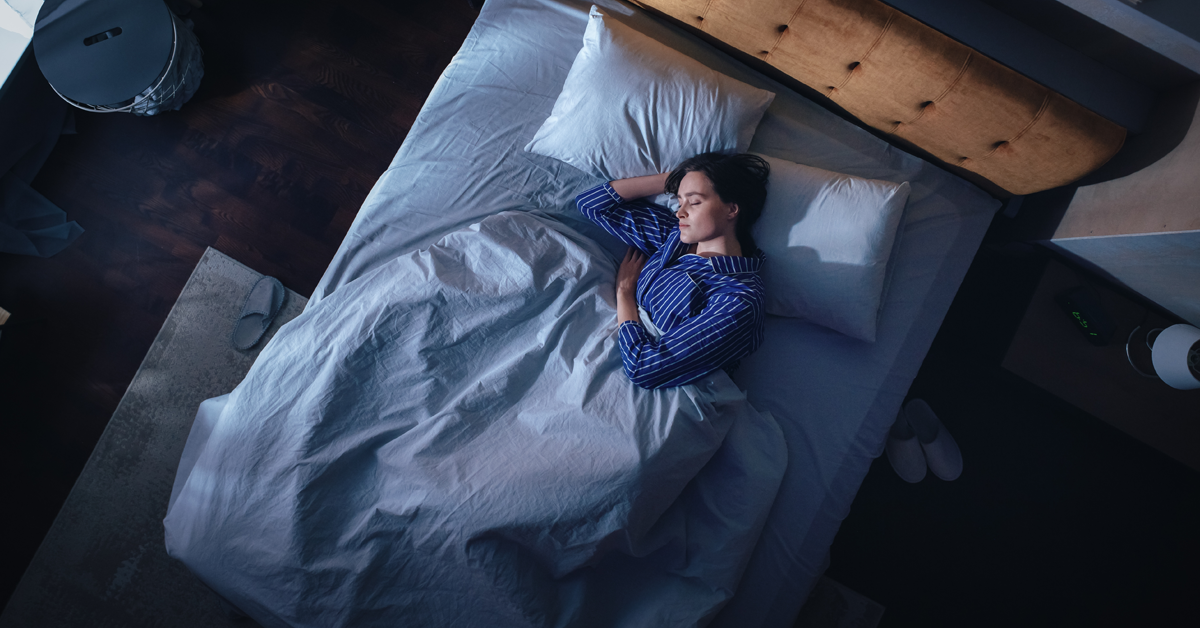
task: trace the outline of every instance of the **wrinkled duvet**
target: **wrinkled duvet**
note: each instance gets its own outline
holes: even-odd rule
[[[780,430],[770,416],[756,411],[723,371],[687,386],[657,391],[638,389],[623,374],[615,333],[614,264],[597,244],[548,217],[510,210],[448,235],[428,249],[399,257],[341,287],[280,329],[210,423],[194,426],[165,522],[167,550],[227,600],[265,626],[701,626],[733,595],[775,496],[787,459]]]

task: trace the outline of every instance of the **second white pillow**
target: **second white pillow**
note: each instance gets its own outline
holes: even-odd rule
[[[910,187],[907,182],[899,184],[837,173],[762,155],[771,166],[768,196],[761,216],[753,230],[755,241],[768,257],[762,269],[768,314],[802,318],[858,339],[873,342],[889,275],[889,266]]]

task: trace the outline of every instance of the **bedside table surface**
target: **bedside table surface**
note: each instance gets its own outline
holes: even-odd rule
[[[1096,281],[1088,281],[1099,295],[1101,304],[1117,327],[1107,347],[1091,345],[1054,299],[1060,292],[1083,284],[1087,277],[1052,259],[1046,268],[1002,363],[1006,369],[1200,472],[1200,390],[1177,390],[1156,379],[1145,378],[1137,374],[1126,359],[1125,343],[1131,331],[1140,324],[1144,329],[1165,328],[1176,322],[1147,309]]]

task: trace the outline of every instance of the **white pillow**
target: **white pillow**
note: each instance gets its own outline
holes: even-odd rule
[[[753,229],[754,238],[767,257],[761,273],[765,284],[767,313],[802,318],[858,339],[873,342],[889,275],[888,263],[899,240],[897,234],[910,189],[908,182],[900,184],[845,175],[762,155],[771,166],[767,200],[760,218]]]
[[[763,115],[775,96],[712,70],[697,61],[606,16],[593,5],[581,48],[551,113],[524,150],[558,159],[595,176],[610,180],[669,171],[685,159],[702,152],[745,152]]]

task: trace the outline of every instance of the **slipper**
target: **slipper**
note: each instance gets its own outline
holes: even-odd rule
[[[287,292],[280,282],[273,277],[263,276],[256,282],[247,295],[241,314],[233,329],[231,340],[233,347],[244,352],[258,343],[281,308]]]
[[[902,409],[889,433],[885,446],[888,461],[899,476],[907,482],[916,483],[920,481],[925,477],[927,465],[925,457],[915,432],[907,420],[903,409]]]
[[[962,454],[957,443],[927,403],[920,399],[913,399],[906,404],[904,414],[915,433],[926,458],[930,471],[937,477],[946,481],[953,481],[961,475],[963,468]]]

